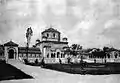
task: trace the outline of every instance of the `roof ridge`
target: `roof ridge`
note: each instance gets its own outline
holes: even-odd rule
[[[10,40],[10,41],[4,44],[6,46],[12,46],[10,45],[14,46],[18,46],[18,44]]]
[[[51,27],[49,28],[44,30],[42,33],[47,32],[56,32],[60,33],[58,30]]]

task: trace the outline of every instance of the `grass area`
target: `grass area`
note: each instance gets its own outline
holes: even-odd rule
[[[1,80],[5,80],[18,79],[29,79],[34,77],[31,76],[26,74],[20,70],[15,67],[11,66],[13,65],[7,64],[4,62],[0,62],[0,82]]]
[[[69,73],[74,74],[85,74],[98,75],[113,74],[120,74],[120,63],[108,63],[104,64],[100,63],[88,63],[84,64],[45,64],[44,68],[55,70]]]

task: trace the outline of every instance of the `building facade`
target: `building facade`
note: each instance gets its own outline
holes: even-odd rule
[[[101,63],[112,62],[116,62],[116,63],[120,62],[120,52],[117,50],[113,50],[106,52],[101,51],[103,50],[98,51],[95,49],[93,49],[93,50],[89,52],[87,57],[85,58],[88,60],[92,62]]]
[[[65,60],[67,55],[64,54],[64,48],[67,47],[68,47],[68,41],[66,37],[62,38],[61,37],[61,33],[55,29],[51,28],[49,28],[45,30],[41,33],[41,41],[38,43],[37,43],[35,47],[30,47],[27,51],[27,47],[18,47],[20,46],[12,41],[10,41],[1,46],[1,48],[2,48],[4,49],[0,50],[0,54],[2,54],[0,56],[4,57],[6,61],[10,59],[21,60],[22,62],[22,60],[27,58],[29,62],[34,62],[37,58],[40,62],[43,57],[45,61],[45,63],[59,63],[59,59],[60,60],[64,63],[65,63]]]
[[[66,55],[64,53],[63,49],[64,47],[68,47],[68,42],[66,37],[61,39],[61,33],[55,29],[53,28],[49,28],[47,29],[41,33],[41,41],[36,45],[41,49],[42,55],[44,58],[46,63],[55,63],[59,62],[60,58],[64,64]]]
[[[6,61],[10,59],[19,60],[24,61],[22,60],[28,58],[29,63],[30,62],[34,62],[37,58],[39,62],[40,58],[41,60],[41,52],[39,48],[32,47],[28,48],[28,49],[27,51],[26,47],[18,47],[20,46],[12,41],[10,41],[6,43],[3,45],[3,50],[1,51],[1,55],[0,56],[4,57]]]

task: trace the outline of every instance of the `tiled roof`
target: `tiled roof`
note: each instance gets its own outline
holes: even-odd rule
[[[28,49],[28,53],[42,54],[41,53],[41,52],[39,48],[36,48],[32,47]],[[25,47],[19,47],[18,49],[19,53],[27,53],[27,48]]]
[[[3,45],[6,46],[17,46],[19,45],[11,41],[8,42]]]
[[[46,29],[46,30],[41,33],[43,34],[45,32],[55,32],[60,33],[60,32],[53,28],[50,28]]]

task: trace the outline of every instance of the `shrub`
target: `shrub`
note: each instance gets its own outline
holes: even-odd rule
[[[38,59],[36,59],[35,62],[35,64],[38,64]]]

